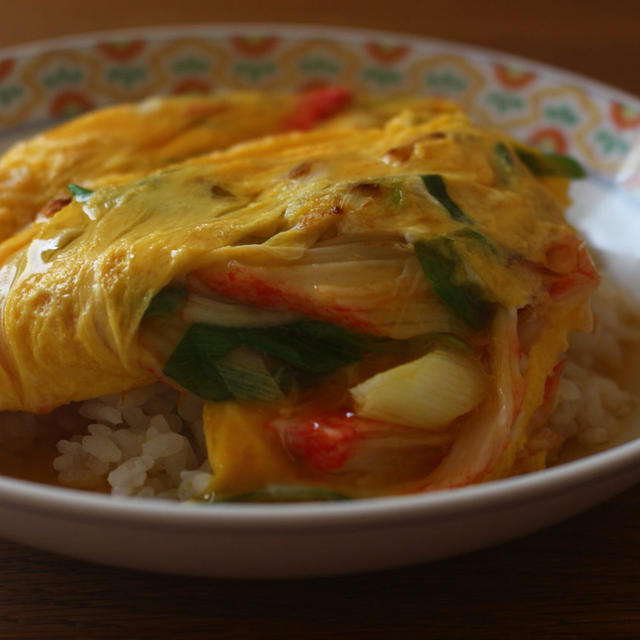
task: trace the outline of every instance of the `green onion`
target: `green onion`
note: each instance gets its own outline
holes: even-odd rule
[[[266,403],[275,402],[283,398],[283,394],[276,380],[267,369],[263,359],[259,354],[245,347],[241,346],[225,356],[217,360],[215,364],[216,369],[232,396],[237,399],[262,402]]]
[[[195,394],[212,401],[226,400],[231,397],[266,402],[272,402],[282,397],[282,389],[291,389],[301,375],[324,375],[361,359],[365,351],[375,347],[385,339],[355,333],[347,329],[316,321],[299,321],[272,327],[246,328],[232,328],[200,323],[191,325],[171,355],[164,368],[164,374]],[[277,359],[275,373],[268,371],[259,353]],[[241,346],[250,348],[241,351]]]
[[[402,189],[398,187],[394,187],[389,192],[391,203],[395,206],[401,205],[403,198],[403,193]]]
[[[289,365],[281,364],[272,372],[272,376],[281,391],[286,395],[292,392],[296,387],[300,376],[296,370]]]
[[[239,331],[244,343],[303,371],[320,375],[329,373],[341,367],[361,359],[362,353],[356,334],[346,329],[317,321],[300,321],[276,327],[245,329]]]
[[[513,168],[515,165],[514,160],[507,146],[503,142],[499,142],[495,144],[494,149],[495,156],[498,161],[503,167],[508,168]]]
[[[450,234],[453,236],[471,241],[473,241],[478,248],[489,254],[498,255],[498,249],[492,241],[485,236],[473,229],[467,227]]]
[[[464,222],[473,223],[473,220],[466,215],[449,196],[446,187],[443,177],[437,174],[430,174],[428,175],[421,175],[420,177],[430,195],[436,199],[448,212],[453,220]]]
[[[268,485],[262,489],[226,498],[216,502],[307,502],[349,500],[348,496],[329,490],[320,488],[303,486]]]
[[[475,408],[485,397],[487,390],[487,376],[472,351],[463,350],[457,345],[452,349],[448,346],[437,346],[419,358],[377,373],[350,389],[358,415],[383,422],[436,431],[447,427],[453,420]]]
[[[508,182],[512,176],[515,166],[515,161],[508,147],[502,142],[497,142],[493,149],[497,174],[498,174],[503,184]]]
[[[145,313],[145,317],[154,317],[166,314],[177,309],[182,303],[186,296],[186,291],[184,287],[173,285],[169,285],[160,291],[152,300]]]
[[[192,344],[206,361],[213,362],[219,358],[223,357],[238,347],[242,342],[239,335],[234,331],[225,327],[199,323],[191,326],[187,332]]]
[[[231,330],[213,326],[196,324],[189,328],[165,365],[163,373],[183,387],[203,398],[213,401],[220,401],[232,398],[262,402],[274,402],[283,396],[277,383],[267,369],[261,356],[241,346],[240,337]]]
[[[431,283],[436,294],[467,324],[474,329],[480,329],[485,326],[491,314],[492,304],[486,300],[478,286],[471,283],[456,284],[454,279],[460,259],[456,252],[453,240],[449,237],[444,237],[431,240],[417,242],[414,247],[417,257],[426,276]]]
[[[578,161],[569,156],[558,154],[543,154],[528,150],[522,147],[516,147],[516,152],[519,158],[535,175],[550,176],[559,176],[577,179],[582,178],[586,176],[586,171]]]
[[[95,191],[83,187],[73,183],[66,186],[68,190],[77,201],[82,202],[87,201]]]
[[[215,366],[215,359],[224,356],[238,346],[239,342],[229,337],[210,330],[206,325],[194,324],[189,328],[171,355],[163,370],[164,374],[178,383],[184,388],[205,399],[213,401],[221,401],[231,398],[231,394]]]

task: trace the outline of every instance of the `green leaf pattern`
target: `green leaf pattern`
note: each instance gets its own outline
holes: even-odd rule
[[[384,88],[402,83],[404,78],[403,74],[396,70],[379,67],[370,67],[363,70],[363,78],[365,82],[369,82],[381,88]]]
[[[623,155],[630,150],[630,144],[624,139],[607,129],[601,128],[595,132],[594,139],[604,154],[609,156],[617,154]]]
[[[501,91],[492,91],[487,94],[486,102],[501,114],[511,111],[521,111],[524,107],[524,101],[521,96],[513,93],[509,93]]]
[[[262,81],[265,77],[274,75],[276,73],[276,69],[274,63],[270,61],[255,61],[243,60],[234,67],[234,74],[252,85],[256,85]]]

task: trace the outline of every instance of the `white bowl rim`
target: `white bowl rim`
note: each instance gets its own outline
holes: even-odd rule
[[[145,40],[174,36],[178,33],[188,35],[231,34],[235,31],[242,35],[270,33],[306,37],[311,35],[346,41],[360,40],[364,38],[405,42],[416,47],[432,44],[451,48],[471,56],[491,58],[496,57],[517,66],[528,66],[566,80],[574,84],[587,85],[588,89],[624,101],[640,104],[640,97],[580,73],[494,48],[467,44],[459,41],[388,30],[326,25],[319,25],[279,22],[220,22],[216,23],[190,23],[171,25],[136,27],[93,31],[46,39],[0,48],[0,57],[19,57],[57,48],[75,48],[94,45],[100,41],[119,41],[138,38]]]
[[[121,524],[128,527],[137,523],[142,527],[180,528],[189,527],[243,530],[252,528],[286,530],[353,527],[362,528],[396,526],[404,522],[436,521],[507,506],[535,502],[553,495],[564,494],[623,475],[640,466],[640,439],[574,461],[528,474],[461,488],[409,495],[333,502],[258,504],[233,503],[201,504],[112,496],[48,485],[0,476],[0,506],[10,504],[13,509],[30,512],[63,514],[70,519],[108,520],[112,524]]]

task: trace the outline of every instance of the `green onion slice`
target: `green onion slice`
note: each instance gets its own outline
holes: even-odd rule
[[[482,234],[473,229],[466,227],[452,233],[450,236],[473,242],[476,246],[486,254],[490,254],[496,256],[499,254],[499,249],[492,241]]]
[[[500,165],[504,168],[513,168],[515,165],[514,160],[508,147],[502,142],[497,142],[494,147],[494,153],[495,157]]]
[[[395,206],[401,205],[403,198],[403,190],[399,187],[394,187],[389,191],[391,203]]]
[[[306,320],[272,327],[246,328],[235,328],[199,323],[190,326],[165,365],[164,374],[195,394],[214,402],[231,398],[269,402],[275,401],[282,396],[282,390],[290,389],[299,377],[324,375],[361,359],[366,351],[374,349],[386,339],[356,333],[344,328],[317,321]],[[277,361],[272,374],[266,366],[263,355]]]
[[[283,394],[276,379],[269,372],[261,355],[244,346],[240,346],[232,352],[216,361],[215,367],[228,390],[235,399],[272,403],[283,398]]]
[[[548,176],[560,176],[574,179],[585,178],[586,172],[582,165],[576,160],[569,156],[558,154],[544,154],[535,152],[522,147],[516,147],[516,152],[519,158],[535,175]]]
[[[315,374],[324,374],[329,373],[347,364],[358,361],[363,353],[351,341],[349,337],[343,337],[340,333],[340,328],[311,321],[303,321],[275,327],[239,330],[243,343],[303,371]],[[330,327],[326,335],[322,335],[321,326]]]
[[[421,175],[420,177],[430,195],[436,199],[448,212],[453,220],[462,222],[473,223],[473,220],[464,213],[453,200],[449,197],[443,177],[438,174],[429,174],[427,175]]]
[[[77,201],[82,202],[87,201],[95,191],[83,187],[73,183],[66,186],[68,190]]]
[[[145,317],[153,317],[160,316],[175,310],[180,307],[186,296],[186,288],[176,285],[169,285],[156,294],[149,305],[145,313]]]
[[[240,342],[227,334],[213,331],[206,325],[195,324],[189,328],[171,355],[163,370],[164,374],[178,383],[184,388],[205,399],[213,401],[220,401],[230,399],[232,395],[215,366],[215,361],[239,346]]]
[[[513,157],[507,145],[502,142],[498,142],[494,145],[493,150],[494,162],[497,173],[503,184],[508,183],[512,177],[516,165]]]
[[[431,283],[437,295],[467,324],[472,328],[477,330],[484,327],[491,315],[493,305],[485,299],[482,292],[478,286],[472,283],[457,284],[454,279],[460,259],[455,249],[453,238],[447,237],[442,237],[431,240],[417,242],[414,247],[416,255],[425,274]]]

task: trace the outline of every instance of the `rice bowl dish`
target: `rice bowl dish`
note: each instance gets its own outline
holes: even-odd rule
[[[20,543],[106,564],[194,575],[259,577],[327,575],[425,562],[498,543],[561,521],[613,496],[638,481],[638,413],[620,417],[637,392],[637,323],[628,302],[637,297],[634,284],[637,272],[637,170],[632,151],[639,130],[633,114],[639,103],[633,97],[566,72],[503,54],[430,39],[363,31],[267,25],[207,25],[84,36],[5,51],[0,70],[0,85],[13,93],[0,106],[3,145],[25,139],[67,115],[98,106],[143,98],[151,93],[168,94],[224,87],[245,90],[264,88],[287,92],[332,83],[354,87],[357,95],[436,94],[458,101],[478,122],[507,131],[512,138],[554,153],[575,155],[589,171],[587,179],[573,183],[569,220],[587,238],[604,280],[591,300],[596,317],[594,334],[574,334],[552,422],[568,444],[547,460],[547,470],[457,489],[361,500],[265,505],[194,499],[211,479],[199,440],[200,429],[184,401],[171,408],[165,400],[152,400],[154,388],[86,400],[86,417],[60,409],[51,414],[49,437],[42,439],[35,415],[4,415],[2,441],[11,444],[13,468],[4,456],[0,490],[1,534]],[[178,428],[172,413],[182,416],[181,432],[190,447],[172,437],[158,440],[143,453],[142,446],[167,428]],[[66,70],[60,86],[42,84],[55,67]],[[598,377],[585,387],[585,370],[614,380],[623,395]],[[70,470],[71,484],[92,492],[61,488],[58,475]],[[110,496],[109,474],[124,466],[112,479],[126,497]],[[166,460],[134,462],[128,474],[127,459],[155,456],[160,451]],[[130,496],[152,493],[172,499],[152,500]],[[622,369],[607,357],[616,352],[624,357]],[[175,475],[185,457],[189,460],[184,478]],[[561,113],[574,116],[573,124],[555,118]],[[586,392],[590,405],[576,400],[579,391]],[[109,428],[95,430],[96,438],[87,429],[93,423]],[[124,76],[136,66],[147,75]],[[597,428],[603,414],[607,423],[606,434]],[[605,329],[617,325],[622,341]],[[119,430],[139,433],[136,438],[114,433]],[[594,387],[602,390],[602,404],[593,394]],[[198,67],[181,63],[188,58],[200,62]],[[71,195],[64,184],[60,196],[67,200]],[[602,352],[596,363],[589,353]],[[143,405],[143,420],[134,405]],[[580,436],[580,425],[592,428]]]
[[[76,384],[43,384],[52,363],[30,365],[21,377],[41,382],[6,389],[3,462],[6,473],[117,495],[212,501],[232,499],[283,500],[338,499],[448,488],[542,468],[559,457],[563,442],[593,450],[617,437],[637,401],[612,378],[624,346],[638,341],[637,315],[605,286],[594,334],[576,338],[566,363],[562,355],[567,328],[592,329],[586,296],[598,280],[586,254],[564,223],[546,213],[566,203],[566,179],[582,172],[573,159],[539,153],[472,127],[454,105],[441,100],[400,99],[352,104],[352,93],[328,86],[300,96],[232,94],[218,98],[169,99],[107,109],[15,146],[3,159],[5,174],[20,176],[3,195],[0,214],[7,249],[5,309],[14,307],[10,291],[28,279],[53,292],[56,266],[69,277],[64,247],[87,236],[90,253],[93,222],[139,216],[148,240],[156,202],[144,190],[193,199],[191,185],[206,182],[208,200],[242,201],[205,216],[242,216],[251,206],[283,206],[294,215],[281,233],[308,236],[284,248],[295,257],[269,263],[259,256],[259,242],[280,242],[269,226],[249,232],[260,239],[234,245],[255,257],[224,259],[220,267],[183,267],[146,295],[139,316],[146,353],[141,373],[129,364],[103,381],[99,370],[88,386],[112,392],[93,399],[80,372]],[[509,216],[521,207],[533,207],[526,240],[513,245],[494,193],[486,206],[473,180],[488,183],[511,198]],[[192,369],[202,364],[186,336],[203,327],[224,342],[235,330],[233,348],[205,365],[214,377],[196,381]],[[312,358],[328,348],[334,355],[330,364],[312,363],[274,343],[296,339],[290,326],[304,332],[305,345],[324,335]],[[266,176],[260,187],[234,183],[234,166],[262,166]],[[361,260],[386,285],[368,297],[362,295],[368,276],[358,272]],[[353,153],[369,139],[382,158],[378,165],[365,164]],[[56,166],[39,192],[27,191],[44,167]],[[545,325],[543,317],[554,306],[576,310]],[[143,193],[141,214],[117,207]],[[297,189],[306,201],[320,200],[319,214],[298,204]],[[502,341],[507,334],[517,341],[513,363]],[[28,361],[33,363],[42,347],[27,340]],[[399,221],[375,226],[377,209]],[[103,262],[113,249],[105,244],[90,260]],[[323,192],[346,170],[355,177]],[[404,452],[421,450],[411,472]],[[234,195],[240,185],[267,198]],[[468,195],[457,181],[474,172]],[[285,330],[284,338],[267,334],[270,325]],[[512,198],[519,188],[528,194],[519,206]],[[507,306],[519,308],[518,319],[508,320]],[[237,422],[229,437],[218,424]],[[149,372],[164,381],[145,385]],[[329,387],[316,399],[313,384]],[[484,435],[470,435],[485,419]],[[85,152],[87,134],[94,141],[90,155]],[[424,382],[408,393],[415,375]],[[79,337],[71,333],[63,354]],[[25,407],[47,416],[14,411]],[[325,222],[327,209],[339,222]],[[417,400],[424,389],[432,401]],[[575,288],[579,302],[567,302]],[[513,368],[513,380],[499,370]],[[59,193],[65,182],[72,197]],[[106,222],[98,233],[113,233]],[[499,401],[490,399],[494,383]],[[351,289],[340,281],[352,277]],[[55,346],[45,350],[55,360]]]

